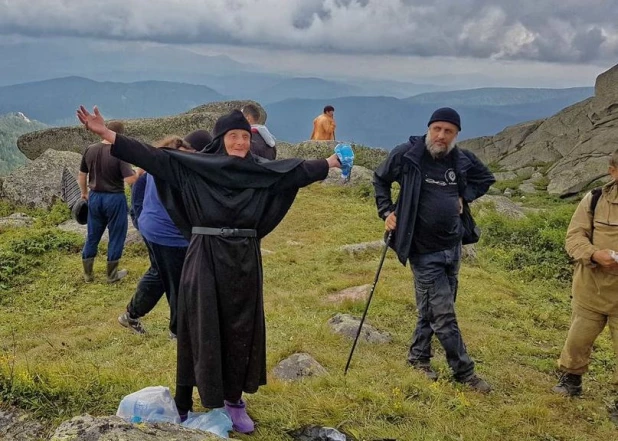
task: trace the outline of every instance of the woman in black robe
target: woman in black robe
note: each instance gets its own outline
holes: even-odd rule
[[[276,227],[291,206],[299,188],[326,178],[330,167],[341,167],[336,155],[320,160],[293,159],[270,161],[250,154],[251,127],[239,110],[219,118],[215,126],[213,142],[204,149],[205,154],[191,154],[174,150],[158,149],[107,129],[97,107],[91,115],[82,105],[76,114],[86,128],[112,144],[111,155],[142,168],[154,176],[160,198],[171,217],[190,242],[183,269],[178,300],[177,384],[175,402],[182,417],[192,408],[192,389],[197,386],[203,407],[209,408],[226,407],[238,432],[247,433],[254,431],[253,422],[246,413],[242,392],[255,393],[266,381],[265,325],[262,288],[263,284],[260,240]]]

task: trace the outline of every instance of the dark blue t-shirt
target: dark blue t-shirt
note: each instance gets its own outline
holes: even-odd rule
[[[422,184],[414,233],[412,251],[416,253],[429,253],[453,248],[461,241],[462,233],[459,202],[459,194],[457,178],[454,168],[452,153],[441,159],[435,159],[425,150],[421,163]]]
[[[169,216],[169,215],[159,199],[154,178],[148,173],[147,178],[143,206],[138,222],[140,229],[140,233],[145,237],[147,241],[160,245],[171,247],[188,247],[189,243],[184,237]]]

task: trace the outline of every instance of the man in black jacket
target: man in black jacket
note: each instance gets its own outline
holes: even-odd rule
[[[418,320],[408,358],[410,365],[422,371],[431,379],[437,379],[437,374],[430,366],[432,337],[434,332],[442,345],[456,381],[463,383],[480,392],[489,392],[492,387],[474,373],[474,363],[468,355],[457,323],[454,306],[457,289],[463,229],[460,215],[464,205],[483,195],[495,181],[493,175],[472,153],[458,148],[455,144],[461,126],[459,114],[451,108],[441,108],[434,112],[429,121],[427,135],[420,137],[410,137],[409,141],[396,147],[376,171],[373,179],[379,216],[385,220],[386,229],[393,232],[390,244],[404,266],[409,259],[414,276]],[[400,192],[396,204],[391,200],[391,186],[394,181],[400,184]]]

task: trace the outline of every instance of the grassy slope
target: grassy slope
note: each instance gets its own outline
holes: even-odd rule
[[[614,359],[607,332],[603,333],[595,349],[591,372],[586,378],[584,399],[570,400],[552,395],[549,390],[556,380],[555,364],[569,325],[568,289],[548,283],[524,283],[513,274],[502,271],[481,255],[478,265],[464,265],[461,271],[458,316],[465,340],[480,372],[496,389],[486,397],[451,383],[443,352],[436,342],[435,364],[443,380],[433,384],[404,364],[415,317],[410,270],[402,267],[389,252],[367,321],[393,334],[393,343],[381,347],[360,342],[347,378],[341,374],[352,342],[330,333],[326,321],[338,311],[361,315],[364,305],[358,302],[335,306],[324,302],[327,295],[341,289],[372,282],[379,259],[379,251],[351,257],[337,250],[340,245],[380,239],[382,224],[376,217],[372,199],[361,199],[353,190],[315,185],[302,191],[286,219],[263,243],[263,248],[275,252],[264,256],[269,371],[280,360],[295,352],[309,352],[330,371],[329,376],[290,384],[271,379],[268,385],[248,398],[251,413],[260,424],[253,440],[288,440],[285,431],[309,424],[335,426],[363,440],[388,439],[407,440],[608,440],[615,436],[614,426],[608,421],[604,403],[611,398],[609,387]],[[167,339],[167,306],[162,303],[144,320],[150,335],[142,337],[130,333],[116,323],[146,265],[145,253],[139,247],[129,249],[123,261],[131,274],[117,286],[105,285],[103,259],[96,261],[97,283],[86,285],[81,281],[79,253],[53,250],[42,255],[41,264],[16,281],[18,285],[0,294],[0,398],[34,410],[53,424],[80,413],[112,414],[122,396],[148,385],[174,385],[175,345]],[[0,245],[25,234],[9,230],[0,235]]]

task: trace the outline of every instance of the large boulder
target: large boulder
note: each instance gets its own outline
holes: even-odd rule
[[[81,154],[67,151],[60,151],[49,149],[35,160],[28,163],[23,167],[15,170],[2,180],[1,196],[14,203],[32,208],[49,209],[57,200],[61,200],[62,190],[62,175],[65,167],[75,176],[77,176],[81,159]]]
[[[293,144],[282,142],[277,142],[277,159],[299,158],[304,159],[319,159],[326,158],[334,153],[334,149],[338,142],[334,141],[305,141],[297,144]],[[371,170],[375,170],[380,163],[386,159],[388,152],[382,149],[377,149],[351,143],[351,146],[355,154],[354,167],[359,166]]]
[[[126,127],[126,134],[147,142],[152,142],[168,135],[184,136],[194,130],[201,129],[212,130],[217,119],[222,115],[234,109],[239,109],[250,102],[257,105],[265,121],[267,112],[255,101],[227,101],[207,104],[197,107],[179,115],[157,118],[123,120]],[[21,136],[17,141],[18,148],[28,159],[36,159],[47,149],[63,150],[82,153],[84,148],[90,144],[97,142],[100,139],[81,126],[48,129],[30,133]],[[101,109],[104,116],[105,109]]]
[[[322,183],[326,185],[345,185],[368,184],[372,183],[373,171],[366,168],[366,167],[354,165],[348,181],[343,181],[341,175],[341,169],[335,167],[330,169],[327,177]]]
[[[618,70],[617,65],[598,76],[595,85],[595,96],[566,108],[550,118],[521,124],[507,128],[495,136],[472,139],[461,142],[460,146],[471,150],[487,163],[493,163],[504,171],[513,171],[532,166],[541,167],[548,182],[547,193],[563,196],[574,194],[584,189],[596,180],[607,176],[608,159],[618,145]]]

